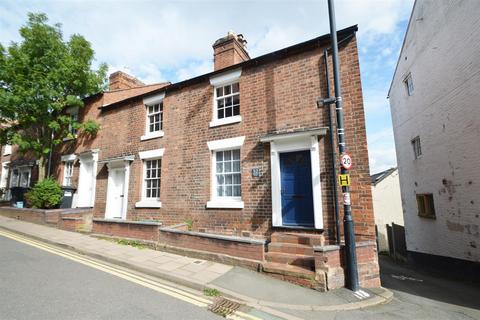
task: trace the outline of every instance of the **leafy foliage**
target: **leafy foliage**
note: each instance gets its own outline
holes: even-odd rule
[[[81,125],[81,128],[87,135],[94,136],[97,134],[100,129],[100,124],[95,121],[91,119],[90,119],[86,121]]]
[[[34,208],[47,209],[55,208],[60,202],[62,198],[62,191],[60,186],[57,181],[50,177],[38,182],[29,192],[25,194],[26,199],[29,206]]]
[[[68,41],[64,41],[60,24],[49,25],[47,15],[30,13],[26,25],[20,28],[21,43],[12,42],[7,49],[0,45],[0,144],[17,144],[21,152],[32,151],[41,161],[41,165],[45,163],[46,156],[54,146],[62,142],[64,138],[69,138],[70,128],[81,128],[80,124],[65,112],[72,107],[76,108],[83,107],[83,98],[105,90],[107,66],[102,63],[97,71],[91,69],[94,58],[94,52],[90,44],[83,36],[76,34],[72,35]],[[91,132],[95,131],[92,124],[87,124],[84,132]]]

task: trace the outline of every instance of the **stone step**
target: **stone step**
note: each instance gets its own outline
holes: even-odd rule
[[[312,246],[308,245],[294,244],[288,243],[284,243],[270,242],[268,245],[268,252],[272,252],[288,254],[308,255],[312,256],[314,255],[314,251]]]
[[[314,270],[315,265],[314,256],[295,254],[289,254],[273,252],[266,252],[265,257],[266,261],[271,262],[284,264],[298,266],[306,268],[312,270]]]
[[[317,245],[323,245],[324,241],[324,236],[322,235],[310,234],[294,233],[276,232],[271,235],[271,242],[288,243],[293,244],[312,245],[310,246]]]
[[[289,265],[280,263],[270,262],[264,262],[263,265],[263,271],[267,273],[279,274],[280,275],[293,277],[306,279],[313,280],[315,279],[315,272],[311,270],[297,266]]]

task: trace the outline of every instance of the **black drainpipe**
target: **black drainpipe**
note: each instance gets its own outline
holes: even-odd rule
[[[338,207],[337,181],[336,176],[337,168],[336,166],[337,160],[334,141],[334,131],[333,124],[334,122],[332,109],[332,105],[328,105],[329,128],[330,134],[330,140],[332,148],[332,172],[333,194],[334,199],[333,203],[335,212],[335,219],[336,243],[339,244],[341,239],[340,230],[339,205]],[[326,85],[327,97],[330,97],[329,70],[328,72],[328,50],[324,48],[324,59],[325,71]]]

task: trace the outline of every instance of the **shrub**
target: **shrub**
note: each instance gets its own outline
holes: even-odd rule
[[[53,178],[47,178],[43,180],[38,182],[32,189],[32,190],[25,194],[26,199],[29,206],[34,208],[47,209],[55,208],[61,201],[62,197],[62,191],[60,186]]]

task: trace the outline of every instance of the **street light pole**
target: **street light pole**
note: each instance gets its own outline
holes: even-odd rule
[[[340,157],[346,153],[346,148],[343,109],[343,105],[341,87],[340,70],[337,35],[335,17],[334,0],[328,0],[328,6],[330,26],[334,82],[337,126],[338,145]],[[357,265],[354,225],[353,219],[351,213],[350,193],[349,186],[342,186],[344,209],[344,220],[345,257],[347,272],[346,287],[353,291],[358,291],[359,287]],[[348,175],[348,169],[341,165],[341,175]]]

